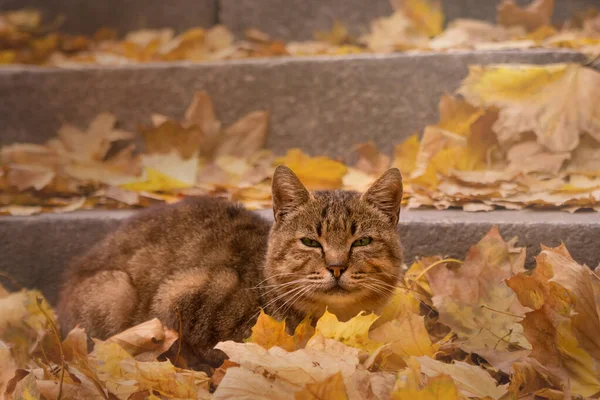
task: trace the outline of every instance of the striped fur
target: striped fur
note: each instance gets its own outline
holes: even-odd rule
[[[402,249],[396,227],[402,190],[401,178],[397,169],[389,170],[366,194],[346,191],[326,191],[309,193],[291,171],[283,166],[275,171],[273,187],[275,222],[272,226],[269,222],[237,205],[216,198],[195,198],[176,204],[149,209],[135,216],[73,263],[66,274],[58,308],[63,334],[79,323],[91,336],[103,339],[134,325],[156,317],[175,330],[179,328],[178,310],[183,320],[183,354],[192,366],[204,363],[217,366],[224,360],[224,353],[213,348],[218,341],[247,338],[261,308],[278,318],[285,318],[290,330],[307,315],[321,316],[326,307],[345,320],[364,310],[375,311],[384,304],[399,279]],[[345,270],[337,280],[327,266],[344,265]],[[373,240],[368,246],[352,247],[353,241],[367,236]],[[300,239],[308,237],[321,242],[321,247],[307,247]]]

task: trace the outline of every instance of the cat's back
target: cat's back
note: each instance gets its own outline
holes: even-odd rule
[[[216,198],[196,197],[174,204],[150,208],[123,222],[121,226],[82,256],[73,261],[64,276],[58,309],[69,330],[77,323],[81,323],[98,337],[104,337],[152,317],[152,308],[157,302],[167,304],[161,297],[199,287],[212,290],[252,287],[263,279],[263,263],[266,255],[270,223],[256,214],[226,200]]]
[[[270,223],[256,214],[224,199],[205,197],[196,197],[174,204],[150,208],[125,221],[116,231],[110,234],[87,253],[72,264],[68,275],[87,275],[103,269],[115,269],[124,270],[131,274],[134,279],[139,275],[148,275],[155,266],[161,269],[169,265],[167,272],[180,269],[227,262],[228,266],[235,268],[266,251]]]

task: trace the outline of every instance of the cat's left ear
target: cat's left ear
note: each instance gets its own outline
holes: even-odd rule
[[[291,169],[283,165],[279,165],[275,170],[272,182],[272,193],[274,217],[276,222],[282,220],[285,216],[310,200],[311,194],[305,187]]]
[[[362,196],[362,199],[374,206],[388,216],[394,225],[398,223],[400,209],[403,193],[403,186],[401,172],[396,168],[391,168],[381,175]]]

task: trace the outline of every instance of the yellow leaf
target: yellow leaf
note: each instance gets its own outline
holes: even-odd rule
[[[374,321],[378,318],[376,314],[361,314],[353,318],[346,322],[340,322],[334,314],[326,311],[321,318],[317,322],[315,334],[320,334],[327,338],[333,339],[350,346],[364,350],[368,352],[373,352],[383,344],[369,339],[369,330]]]
[[[153,168],[145,168],[145,180],[141,181],[128,183],[120,185],[120,187],[129,190],[141,192],[149,192],[170,191],[178,189],[187,188],[192,186],[188,184],[173,178]]]
[[[306,385],[302,391],[295,393],[295,400],[318,400],[327,399],[344,400],[348,399],[347,393],[342,374],[339,372],[323,381]]]
[[[392,352],[402,357],[417,356],[426,356],[433,357],[440,346],[432,344],[424,323],[424,317],[413,313],[409,313],[400,319],[396,319],[385,323],[371,331],[370,338],[379,342],[386,343],[390,343]]]
[[[570,151],[576,148],[580,141],[580,137],[585,131],[600,142],[600,109],[594,105],[600,103],[600,91],[594,89],[600,86],[600,72],[577,64],[556,64],[546,66],[524,65],[474,66],[469,67],[469,75],[463,82],[459,91],[471,104],[498,107],[500,111],[498,119],[492,128],[497,132],[499,141],[505,143],[518,140],[524,132],[532,131],[536,134],[538,142],[550,150],[556,152]]]
[[[468,137],[471,126],[486,112],[481,108],[475,107],[461,99],[446,94],[442,96],[439,104],[440,120],[436,126],[441,129],[452,132],[464,137]]]
[[[404,176],[410,176],[415,167],[415,165],[420,144],[418,135],[414,134],[407,139],[401,144],[396,145],[394,148],[394,156],[393,167],[399,168],[401,172]]]
[[[342,180],[348,169],[345,165],[339,162],[335,161],[323,156],[319,157],[311,157],[303,153],[298,149],[290,149],[286,155],[275,160],[275,164],[283,164],[291,168],[306,186],[310,190],[327,189],[336,189],[342,187]]]
[[[407,16],[413,23],[419,32],[430,37],[436,36],[443,31],[444,17],[443,11],[439,1],[429,0],[394,0],[392,4],[398,5]]]
[[[349,37],[348,31],[344,24],[337,20],[334,20],[332,27],[330,31],[316,31],[314,34],[315,40],[332,44],[330,45],[338,46],[343,44],[348,41]]]
[[[394,400],[402,400],[406,399],[415,400],[455,400],[462,399],[452,378],[443,374],[427,380],[427,384],[420,390],[416,389],[399,389],[393,392],[391,399]]]

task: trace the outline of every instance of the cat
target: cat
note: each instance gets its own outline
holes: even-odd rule
[[[274,224],[243,207],[218,198],[200,197],[143,211],[129,220],[71,265],[66,274],[57,309],[64,334],[78,324],[85,329],[90,337],[103,339],[155,317],[174,330],[179,330],[179,316],[182,321],[182,354],[190,365],[207,364],[217,368],[226,358],[224,353],[212,348],[220,341],[229,340],[240,341],[249,336],[261,309],[278,319],[285,319],[289,332],[307,316],[319,317],[327,309],[344,321],[364,311],[376,311],[386,304],[400,278],[403,250],[397,228],[403,189],[401,173],[395,167],[386,171],[362,195],[356,192],[339,190],[309,192],[290,168],[280,166],[273,172],[272,187]]]

